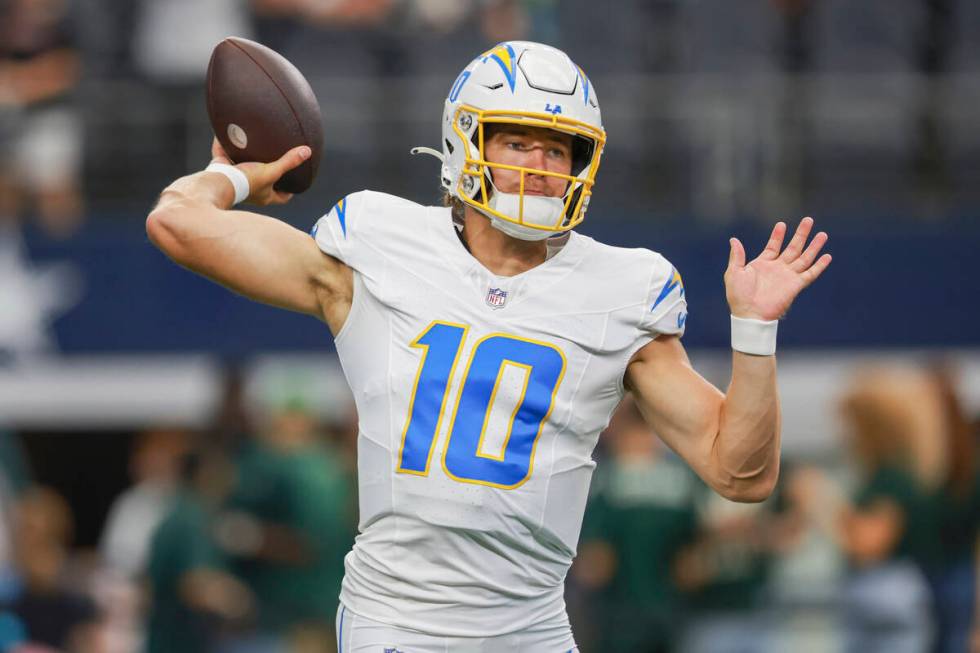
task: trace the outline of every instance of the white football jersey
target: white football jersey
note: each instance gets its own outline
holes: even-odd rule
[[[661,333],[683,334],[687,307],[679,274],[664,257],[648,250],[610,247],[573,232],[564,248],[539,266],[513,277],[496,277],[472,257],[459,239],[448,208],[424,206],[393,196],[366,191],[347,196],[316,224],[313,233],[319,248],[353,268],[354,292],[350,316],[336,337],[336,348],[358,408],[359,535],[347,558],[341,598],[349,610],[383,623],[442,636],[491,636],[564,620],[563,581],[574,556],[594,465],[592,454],[599,435],[623,395],[623,376],[632,353]]]

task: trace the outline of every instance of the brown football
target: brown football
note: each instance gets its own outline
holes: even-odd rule
[[[316,176],[323,146],[323,128],[319,104],[308,82],[293,64],[270,48],[244,38],[230,37],[220,42],[213,51],[207,71],[207,111],[215,134],[225,151],[235,163],[250,161],[269,162],[276,160],[293,147],[308,145],[312,151],[311,158],[282,177],[275,185],[276,190],[293,193],[301,193],[310,187]]]

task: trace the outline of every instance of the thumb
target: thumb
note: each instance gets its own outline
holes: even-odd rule
[[[211,151],[212,160],[220,163],[231,164],[231,161],[227,154],[216,137],[213,139]]]
[[[736,238],[730,238],[730,247],[729,268],[741,268],[745,266],[745,251],[740,241]]]
[[[303,145],[291,149],[276,161],[271,164],[276,180],[291,170],[299,166],[311,156],[311,148],[307,146]]]

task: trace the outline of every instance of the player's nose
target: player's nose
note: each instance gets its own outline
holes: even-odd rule
[[[545,148],[539,144],[528,150],[527,155],[526,166],[534,169],[545,170],[546,163]]]

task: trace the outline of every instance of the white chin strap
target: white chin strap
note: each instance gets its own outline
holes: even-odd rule
[[[511,236],[522,240],[531,241],[543,240],[562,232],[551,228],[559,223],[564,211],[564,201],[560,198],[535,195],[524,195],[523,218],[524,224],[519,224],[501,219],[489,213],[485,214],[490,218],[493,227]],[[503,193],[495,190],[488,203],[490,209],[509,216],[520,216],[521,198],[519,194]],[[547,228],[542,229],[525,226],[529,224]]]

